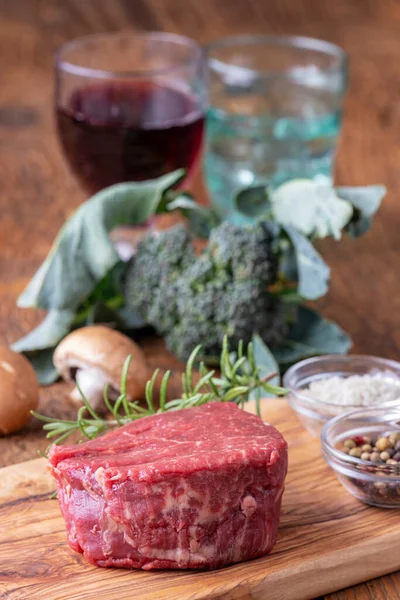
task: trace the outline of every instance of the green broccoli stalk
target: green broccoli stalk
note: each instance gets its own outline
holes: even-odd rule
[[[191,236],[182,224],[166,231],[150,234],[141,242],[127,275],[126,299],[139,313],[143,319],[165,337],[168,346],[174,354],[183,360],[187,358],[196,344],[201,344],[205,355],[219,354],[224,336],[228,335],[234,346],[241,340],[246,344],[250,342],[253,334],[257,332],[267,344],[274,344],[287,332],[287,306],[268,293],[268,288],[277,281],[279,257],[273,236],[267,222],[260,222],[255,226],[246,228],[224,223],[212,230],[208,243],[202,253],[196,257]]]

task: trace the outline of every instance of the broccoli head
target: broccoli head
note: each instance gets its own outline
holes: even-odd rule
[[[278,267],[278,257],[275,251],[273,237],[266,224],[261,222],[253,227],[243,228],[224,223],[213,229],[206,247],[200,255],[196,258],[190,236],[181,225],[142,242],[128,278],[129,282],[128,298],[144,319],[166,338],[167,345],[180,359],[186,359],[197,344],[202,344],[205,354],[219,354],[224,334],[227,334],[235,345],[241,340],[248,344],[254,332],[259,334],[267,344],[274,343],[285,333],[287,318],[281,302],[271,297],[267,287],[276,282]]]
[[[176,310],[176,284],[183,272],[195,259],[195,254],[190,234],[184,225],[178,225],[165,231],[153,232],[145,236],[139,244],[126,278],[126,295],[129,303],[133,305],[145,322],[153,326],[159,333],[163,334],[175,326],[178,318]]]

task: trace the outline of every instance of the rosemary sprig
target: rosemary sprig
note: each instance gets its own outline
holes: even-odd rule
[[[111,418],[104,418],[95,411],[80,388],[78,388],[82,397],[83,405],[78,411],[76,420],[59,420],[41,415],[33,411],[33,415],[45,423],[43,427],[53,444],[59,444],[75,432],[80,431],[83,437],[90,440],[109,430],[129,423],[145,416],[202,405],[211,401],[227,402],[232,401],[242,408],[254,390],[264,391],[280,396],[288,393],[284,388],[269,384],[270,380],[276,377],[277,373],[272,373],[265,377],[259,377],[260,368],[256,364],[252,343],[248,345],[246,353],[241,342],[236,353],[229,352],[228,337],[224,337],[220,360],[220,377],[215,376],[215,370],[209,370],[204,362],[200,362],[199,370],[200,377],[196,384],[193,372],[195,363],[201,350],[201,345],[193,351],[188,360],[185,371],[182,375],[182,394],[180,398],[167,401],[167,392],[171,371],[167,371],[163,376],[160,387],[158,409],[154,401],[154,386],[159,370],[155,371],[152,377],[147,383],[145,393],[146,407],[140,405],[138,401],[128,401],[126,385],[131,356],[127,357],[121,375],[120,394],[113,405],[108,396],[108,385],[104,391],[104,401]],[[261,394],[257,394],[256,405],[257,413],[260,417],[260,398]]]

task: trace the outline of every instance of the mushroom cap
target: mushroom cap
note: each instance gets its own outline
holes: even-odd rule
[[[22,428],[26,423],[30,415],[30,411],[37,407],[39,399],[39,387],[35,371],[27,358],[5,346],[0,346],[0,435],[4,435],[15,432]]]
[[[130,400],[136,400],[144,397],[145,386],[148,379],[148,370],[143,352],[136,343],[126,336],[106,326],[96,325],[78,329],[66,336],[58,345],[53,356],[53,361],[57,370],[64,380],[73,381],[77,369],[89,369],[100,372],[113,388],[119,391],[122,368],[128,355],[133,355],[127,377],[127,394]]]

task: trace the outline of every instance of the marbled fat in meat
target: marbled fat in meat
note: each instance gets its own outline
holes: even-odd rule
[[[52,448],[49,457],[51,471],[57,482],[59,503],[66,523],[69,545],[78,552],[82,552],[91,563],[104,567],[155,569],[215,568],[264,555],[271,550],[276,540],[284,482],[287,469],[287,445],[280,432],[257,417],[241,410],[235,404],[214,402],[203,406],[146,417],[109,433],[98,439],[75,446],[57,446]]]

